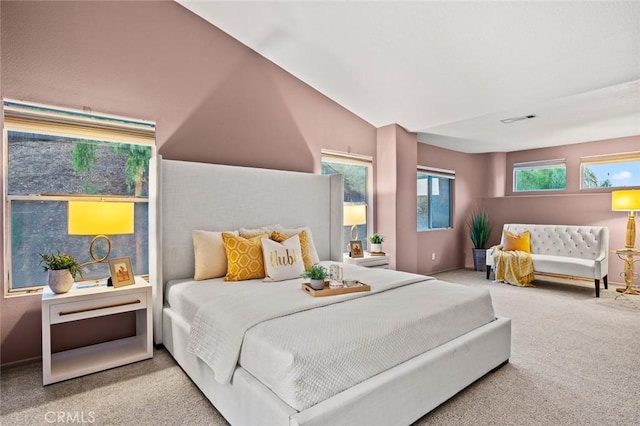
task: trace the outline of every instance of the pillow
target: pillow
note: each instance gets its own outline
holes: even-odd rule
[[[289,237],[285,234],[279,231],[274,231],[270,234],[269,239],[279,243],[281,243],[288,239]]]
[[[504,240],[504,251],[523,251],[529,253],[531,252],[530,247],[530,232],[526,231],[518,235],[512,233],[508,231],[505,231]]]
[[[265,280],[274,281],[279,281],[298,278],[305,272],[305,268],[302,257],[300,241],[298,235],[294,235],[281,243],[265,238],[262,239],[262,244],[266,278]]]
[[[307,226],[302,228],[292,229],[285,229],[281,232],[289,237],[297,234],[299,236],[303,260],[305,266],[305,270],[309,270],[312,266],[320,262],[317,252],[314,245],[311,230]]]
[[[242,228],[239,229],[239,235],[244,238],[252,238],[259,235],[266,233],[270,235],[273,231],[282,231],[283,227],[278,224],[269,225],[254,229]]]
[[[227,257],[227,272],[224,278],[225,281],[238,281],[261,278],[265,277],[261,238],[265,238],[269,235],[265,233],[249,239],[242,238],[231,233],[223,232],[222,237],[224,246]]]
[[[222,277],[227,273],[227,258],[222,237],[222,232],[214,232],[199,230],[193,232],[193,238],[195,266],[194,280],[201,280]],[[238,231],[228,232],[238,236]]]

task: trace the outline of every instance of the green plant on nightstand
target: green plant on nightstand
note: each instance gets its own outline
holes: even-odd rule
[[[315,290],[322,290],[324,287],[324,279],[328,278],[329,274],[327,270],[324,266],[320,265],[313,265],[310,269],[304,272],[301,276],[302,278],[306,278],[310,280],[310,286]]]
[[[384,237],[377,233],[375,233],[368,237],[371,247],[371,252],[374,253],[378,253],[382,252],[382,242],[384,241]]]
[[[40,263],[43,267],[45,271],[48,271],[48,284],[52,291],[56,293],[67,293],[73,285],[75,277],[83,275],[81,271],[82,267],[74,257],[70,255],[58,252],[55,254],[40,254],[41,259]]]

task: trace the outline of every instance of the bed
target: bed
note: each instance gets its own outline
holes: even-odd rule
[[[398,271],[371,269],[343,264],[345,276],[371,285],[371,291],[315,299],[300,289],[302,278],[267,283],[259,279],[230,283],[219,278],[195,281],[192,233],[196,230],[220,231],[277,224],[287,228],[305,227],[311,235],[320,263],[328,267],[342,260],[342,177],[184,162],[159,159],[154,163],[159,179],[151,194],[152,218],[157,223],[156,256],[151,258],[150,278],[154,287],[154,343],[163,344],[202,392],[231,425],[354,425],[409,425],[482,376],[507,362],[510,356],[510,319],[495,316],[488,291],[444,282],[425,276]]]

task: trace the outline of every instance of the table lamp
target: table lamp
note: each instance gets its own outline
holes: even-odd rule
[[[366,204],[344,204],[344,226],[351,226],[351,240],[358,240],[359,234],[357,226],[361,225],[366,223]]]
[[[626,229],[626,233],[625,248],[629,249],[633,249],[635,245],[636,232],[635,219],[635,212],[640,210],[640,190],[620,190],[612,192],[612,211],[628,211],[628,217]]]
[[[90,244],[89,251],[92,260],[82,265],[105,262],[108,258],[111,251],[112,244],[107,235],[130,234],[134,233],[134,203],[130,202],[84,201],[68,201],[68,235],[95,235]],[[107,251],[105,255],[100,257],[95,254],[94,249],[96,242],[101,239],[105,240],[107,244]]]

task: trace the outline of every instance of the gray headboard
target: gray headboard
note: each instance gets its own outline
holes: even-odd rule
[[[162,334],[162,300],[164,283],[174,279],[194,277],[194,256],[192,234],[194,230],[222,231],[256,227],[272,224],[279,224],[287,228],[310,226],[318,254],[321,260],[341,261],[343,249],[342,239],[343,233],[343,177],[339,175],[324,176],[314,174],[167,160],[159,158],[157,164],[158,186],[155,217],[157,222],[156,256],[150,259],[150,270],[156,271],[151,277],[154,288],[154,335],[156,343],[160,343]]]

